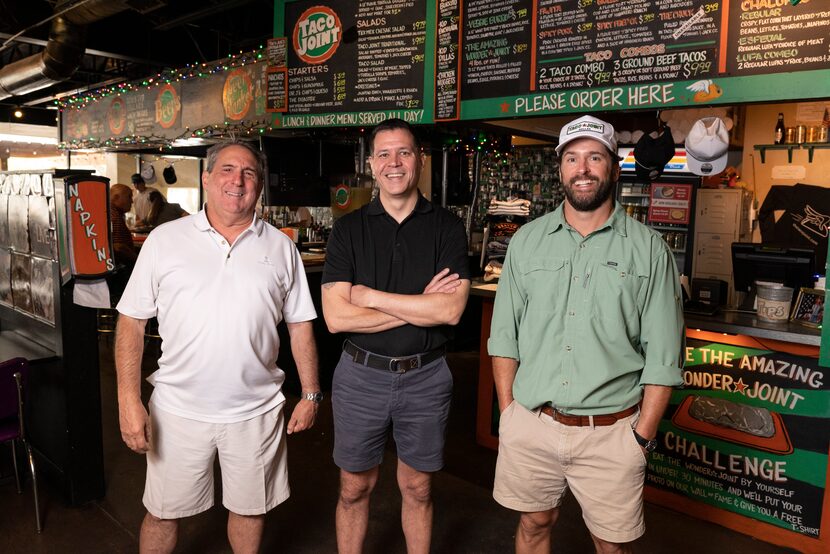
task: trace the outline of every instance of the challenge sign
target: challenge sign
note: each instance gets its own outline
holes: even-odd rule
[[[322,63],[329,59],[337,49],[340,43],[342,35],[342,26],[339,17],[331,8],[323,6],[314,6],[303,12],[295,26],[293,32],[293,47],[298,57],[304,62],[312,64]]]

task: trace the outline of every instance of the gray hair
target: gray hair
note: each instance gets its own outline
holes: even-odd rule
[[[264,183],[267,169],[267,159],[264,153],[254,147],[251,143],[233,139],[228,141],[215,144],[207,150],[207,159],[206,172],[211,173],[215,165],[219,153],[226,148],[233,146],[239,146],[245,148],[253,155],[256,160],[257,166],[257,177],[260,184]]]

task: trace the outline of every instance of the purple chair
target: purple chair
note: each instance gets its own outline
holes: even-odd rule
[[[42,530],[38,496],[36,470],[31,446],[26,438],[24,420],[24,391],[28,375],[28,361],[23,358],[14,358],[0,363],[0,442],[11,442],[14,469],[18,494],[22,494],[21,484],[17,461],[16,442],[21,441],[27,453],[33,486],[37,533]]]

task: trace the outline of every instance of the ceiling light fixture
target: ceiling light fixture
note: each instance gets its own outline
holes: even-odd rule
[[[17,106],[14,110],[13,114],[15,118],[20,119],[24,116],[23,111],[18,107]]]

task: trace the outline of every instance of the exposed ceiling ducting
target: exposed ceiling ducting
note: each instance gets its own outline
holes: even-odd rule
[[[55,83],[68,79],[77,69],[84,54],[86,42],[86,25],[107,18],[128,8],[128,3],[124,0],[89,0],[81,3],[76,7],[70,7],[72,0],[63,0],[56,5],[54,11],[57,16],[53,19],[48,42],[44,51],[0,68],[0,100],[14,96],[22,95],[51,86]]]

